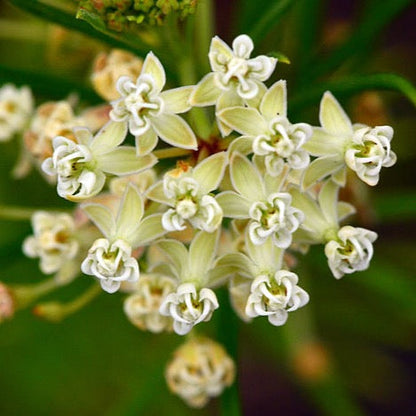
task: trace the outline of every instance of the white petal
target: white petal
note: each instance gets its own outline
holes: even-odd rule
[[[257,110],[253,108],[236,107],[232,107],[223,110],[217,113],[217,117],[233,129],[241,134],[252,136],[257,136],[263,133],[267,133],[267,124],[263,118]]]
[[[129,242],[133,232],[137,227],[143,215],[144,209],[144,205],[142,197],[139,191],[133,184],[129,183],[127,186],[121,202],[119,212],[116,220],[117,236],[124,239]]]
[[[194,179],[199,183],[200,187],[200,191],[202,194],[206,194],[216,189],[219,185],[224,175],[224,173],[228,160],[228,156],[226,152],[219,152],[205,159],[196,166],[193,170],[192,174]]]
[[[109,121],[96,135],[93,140],[90,146],[92,151],[93,151],[94,155],[100,155],[109,152],[123,142],[127,134],[127,123],[123,122],[117,122]]]
[[[83,204],[81,207],[82,209],[100,230],[106,238],[110,238],[114,235],[115,229],[115,221],[113,216],[109,208],[99,204],[93,203]]]
[[[219,231],[211,233],[200,231],[194,238],[189,249],[189,261],[190,273],[194,276],[200,278],[199,282],[201,286],[204,286],[203,278],[211,267],[214,258],[216,254],[216,250],[219,236]]]
[[[163,100],[165,105],[164,111],[168,113],[172,113],[176,114],[181,113],[188,111],[191,107],[189,100],[190,95],[193,91],[195,87],[191,86],[185,86],[162,92],[160,96]]]
[[[97,157],[97,162],[100,168],[105,172],[116,175],[128,175],[142,171],[151,167],[157,163],[157,159],[153,154],[149,154],[142,156],[137,156],[136,150],[134,147],[122,146],[110,152]]]
[[[215,73],[210,73],[206,75],[202,79],[194,88],[190,95],[189,99],[191,106],[207,106],[215,104],[218,98],[222,92],[214,82]]]
[[[268,89],[263,98],[260,105],[260,112],[265,118],[269,120],[273,118],[278,115],[285,117],[287,116],[287,102],[286,81],[280,80],[274,84]]]
[[[264,185],[257,169],[251,164],[247,158],[236,152],[231,156],[230,165],[230,172],[232,183],[237,192],[250,201],[259,201],[265,199],[265,194]]]
[[[152,119],[152,125],[159,137],[166,142],[173,146],[188,149],[197,150],[197,141],[195,135],[190,127],[181,117],[173,114],[162,114]]]
[[[333,95],[328,91],[324,93],[324,94],[320,104],[320,112],[319,116],[321,125],[328,133],[339,136],[349,136],[353,134],[352,124],[349,118]]]
[[[147,55],[143,63],[142,70],[141,74],[150,74],[155,82],[155,85],[157,92],[160,92],[163,88],[166,82],[166,77],[164,69],[161,63],[157,57],[151,52],[147,54]]]

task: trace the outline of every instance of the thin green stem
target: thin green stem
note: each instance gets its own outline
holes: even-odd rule
[[[239,321],[231,307],[227,291],[223,290],[218,292],[219,302],[221,306],[217,312],[218,324],[218,341],[224,345],[227,351],[237,364],[238,357],[238,343]],[[226,416],[238,416],[242,415],[238,389],[238,382],[236,380],[231,387],[227,388],[223,393],[220,399],[221,403],[221,415]]]
[[[17,309],[23,309],[29,306],[33,303],[38,299],[43,296],[58,288],[59,286],[58,282],[54,278],[50,278],[35,284],[25,285],[19,285],[11,286],[12,291],[16,301]]]
[[[30,220],[33,214],[38,211],[64,212],[70,212],[69,210],[45,208],[31,208],[16,206],[4,205],[0,205],[0,218],[8,220],[19,221],[23,220],[24,221]]]
[[[100,285],[96,284],[91,285],[91,286],[79,296],[70,302],[66,303],[62,305],[64,313],[64,317],[78,311],[84,307],[88,304],[99,295],[102,291]]]

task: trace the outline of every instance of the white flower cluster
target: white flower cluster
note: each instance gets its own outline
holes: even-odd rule
[[[339,200],[339,189],[345,185],[347,167],[369,185],[377,185],[381,168],[392,166],[397,158],[389,146],[394,132],[390,126],[371,127],[353,124],[331,93],[325,92],[320,105],[320,127],[288,121],[286,81],[280,80],[268,87],[264,84],[274,71],[277,59],[262,55],[250,59],[254,46],[247,34],[234,39],[232,49],[217,37],[213,37],[208,57],[212,70],[197,84],[166,90],[165,70],[157,57],[150,52],[142,62],[133,57],[116,82],[114,78],[114,64],[107,72],[100,65],[104,78],[97,82],[102,95],[113,97],[106,114],[94,126],[75,126],[67,135],[59,122],[59,135],[52,140],[53,153],[43,159],[42,170],[56,181],[58,195],[68,200],[83,203],[75,215],[79,219],[76,228],[72,217],[66,214],[37,213],[33,219],[34,235],[26,240],[23,251],[30,257],[40,257],[44,273],[57,272],[78,255],[80,271],[95,278],[105,292],[130,291],[123,308],[130,321],[139,328],[155,332],[172,331],[185,336],[194,326],[209,320],[219,305],[214,289],[228,284],[232,306],[244,321],[265,315],[273,326],[284,325],[290,313],[306,305],[309,297],[287,259],[301,248],[316,244],[324,245],[329,267],[335,278],[368,268],[377,236],[373,231],[339,224],[343,219],[354,211],[353,206]],[[209,396],[217,395],[230,379],[230,364],[218,364],[207,357],[190,367],[171,369],[171,388],[195,406],[203,405]],[[11,112],[8,134],[19,130],[30,108],[28,101],[14,99],[12,95],[27,93],[7,87],[0,95],[0,123]],[[181,116],[195,107],[215,106],[210,137],[196,134],[199,117]],[[175,167],[159,160],[180,157]],[[88,241],[88,247],[80,247],[80,241]],[[26,103],[22,111],[15,103]],[[124,145],[125,140],[132,140],[133,146]]]

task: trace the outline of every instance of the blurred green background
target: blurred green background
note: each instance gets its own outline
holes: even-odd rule
[[[311,297],[310,305],[292,314],[285,327],[273,327],[260,317],[248,325],[232,320],[238,339],[238,386],[244,415],[278,414],[309,415],[411,415],[415,414],[416,372],[416,240],[416,145],[416,93],[411,84],[416,82],[416,7],[413,1],[320,1],[316,0],[280,1],[216,1],[217,33],[229,42],[239,33],[249,33],[256,41],[256,51],[264,53],[279,51],[290,57],[291,65],[279,65],[272,80],[288,79],[290,121],[306,121],[316,125],[320,96],[328,87],[345,107],[354,122],[391,124],[396,129],[392,145],[399,158],[396,166],[382,172],[380,184],[373,190],[352,179],[342,197],[356,204],[358,212],[353,221],[354,225],[370,228],[379,233],[370,270],[335,280],[329,273],[321,247],[314,247],[295,269]],[[0,416],[84,415],[227,415],[227,395],[224,403],[214,399],[204,410],[192,410],[168,392],[163,375],[165,366],[174,350],[183,340],[177,335],[153,335],[139,331],[128,322],[122,311],[123,296],[102,294],[84,309],[58,324],[46,323],[25,310],[0,326]],[[100,41],[50,24],[18,10],[10,3],[37,4],[29,1],[0,1],[0,81],[33,86],[37,104],[49,99],[61,99],[77,89],[84,103],[98,102],[87,81],[92,59],[105,46]],[[15,141],[0,145],[0,204],[34,207],[71,207],[35,172],[23,180],[15,181],[9,176],[20,149]],[[26,259],[21,252],[22,241],[31,231],[29,222],[0,220],[1,280],[7,283],[37,282],[43,279],[36,260]],[[81,276],[77,281],[45,299],[71,300],[88,287],[91,280]],[[219,312],[203,329],[221,341],[233,334],[225,334],[221,327],[224,316]],[[72,14],[74,1],[45,1]],[[84,21],[77,29],[90,28]],[[65,26],[74,25],[64,16]],[[401,76],[373,75],[396,73]]]

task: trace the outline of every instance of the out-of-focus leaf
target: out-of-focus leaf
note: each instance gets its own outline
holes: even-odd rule
[[[375,193],[372,197],[374,204],[373,204],[379,220],[391,222],[402,221],[409,219],[416,219],[416,192],[405,192],[395,193],[397,192],[389,194],[379,194]]]
[[[297,44],[296,53],[296,61],[300,71],[298,72],[308,74],[308,70],[306,67],[316,47],[318,34],[322,17],[322,0],[301,0],[296,2],[296,40]]]
[[[77,31],[96,39],[104,42],[111,46],[125,49],[142,56],[146,53],[148,49],[138,38],[130,39],[127,36],[106,30],[97,29],[92,23],[92,18],[88,23],[81,20],[77,20],[74,15],[64,10],[50,5],[38,0],[9,0],[12,4],[21,9],[38,17],[59,25],[71,30]]]
[[[272,2],[268,1],[259,2],[264,4],[260,4],[255,1],[257,10],[262,10],[262,14],[255,19],[251,19],[242,29],[242,32],[247,34],[253,39],[254,43],[259,41],[272,29],[277,25],[283,16],[295,2],[292,0],[276,0]]]
[[[325,91],[330,91],[336,96],[349,96],[365,90],[390,90],[399,92],[406,96],[412,104],[416,106],[416,88],[409,80],[399,75],[392,73],[377,73],[379,74],[358,75],[354,75],[323,83],[304,89],[290,100],[289,110],[294,113],[310,105],[315,105]]]
[[[22,69],[13,68],[8,66],[0,65],[0,83],[12,82],[18,85],[30,85],[31,89],[36,93],[48,96],[50,98],[61,99],[67,95],[74,92],[78,93],[82,98],[87,100],[92,103],[97,103],[102,102],[102,99],[91,89],[86,86],[66,78],[57,77],[56,75],[45,72],[39,73]]]
[[[369,47],[388,23],[392,21],[399,13],[413,2],[413,0],[385,0],[375,2],[371,7],[366,7],[366,12],[362,19],[360,24],[354,30],[351,36],[325,60],[321,61],[313,67],[309,68],[308,75],[305,79],[314,79],[337,68],[350,57],[361,53],[364,51],[368,51]]]

